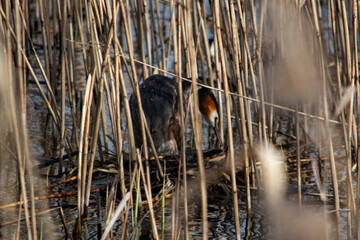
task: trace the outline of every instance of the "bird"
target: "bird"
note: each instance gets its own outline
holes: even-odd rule
[[[160,75],[152,75],[140,84],[139,88],[144,115],[156,149],[157,153],[172,153],[178,151],[181,143],[181,138],[183,134],[181,132],[180,99],[178,83],[175,79]],[[213,93],[207,87],[203,87],[198,90],[199,96],[199,109],[204,118],[213,129],[221,145],[222,144],[218,128],[219,120],[219,109],[217,101]],[[130,98],[130,105],[136,148],[142,148],[142,141],[140,115],[136,97],[133,93]],[[187,100],[190,90],[191,83],[187,81],[182,81],[183,91],[183,100]]]

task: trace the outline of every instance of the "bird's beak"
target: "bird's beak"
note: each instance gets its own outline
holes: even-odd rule
[[[219,129],[215,126],[213,126],[214,131],[219,141],[221,148],[223,146],[222,141],[220,135]]]

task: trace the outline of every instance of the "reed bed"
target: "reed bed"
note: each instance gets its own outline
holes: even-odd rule
[[[235,238],[252,237],[250,218],[261,211],[262,218],[271,220],[261,228],[274,227],[276,239],[339,239],[360,237],[359,205],[360,185],[359,119],[360,103],[358,44],[360,3],[354,0],[303,1],[247,0],[225,1],[155,0],[97,1],[16,0],[0,2],[0,34],[1,40],[0,67],[3,79],[0,83],[1,116],[0,147],[0,215],[1,237],[20,239],[55,239],[59,237],[76,239],[109,238],[137,239],[141,236],[157,239],[206,239],[219,237],[212,230],[209,221],[209,199],[214,196],[213,186],[220,186],[227,195],[234,232],[226,233]],[[178,82],[192,81],[191,97],[180,104],[182,141],[178,154],[167,156],[157,154],[141,105],[139,84],[154,73],[176,78]],[[212,89],[218,99],[220,110],[220,133],[225,146],[219,146],[205,130],[197,104],[197,87],[205,85]],[[131,93],[139,101],[143,150],[136,149],[129,100]],[[288,200],[282,197],[289,185],[296,185],[295,197]],[[285,161],[275,167],[271,160],[282,158],[272,154],[276,147]],[[76,206],[67,211],[64,200],[72,197]],[[31,153],[38,143],[32,142],[41,134],[41,151]],[[200,227],[201,237],[195,235],[192,225],[195,220]],[[288,224],[285,232],[276,225],[285,223],[287,219],[297,219]],[[316,228],[303,223],[314,216]],[[34,121],[42,126],[39,132],[32,131]],[[246,208],[246,219],[239,213],[242,205]],[[40,116],[33,115],[37,108],[43,109]],[[197,218],[191,213],[194,207],[199,210]],[[307,210],[317,205],[316,215]],[[271,237],[271,233],[262,232],[264,238]],[[41,155],[49,160],[43,162]],[[243,233],[242,224],[247,224]]]

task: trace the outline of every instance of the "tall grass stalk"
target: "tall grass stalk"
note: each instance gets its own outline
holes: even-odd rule
[[[325,124],[326,134],[329,136],[331,135],[330,128],[328,120],[329,118],[327,98],[326,84],[325,73],[322,50],[322,42],[317,15],[317,10],[316,5],[314,0],[312,2],[312,7],[314,11],[313,17],[318,38],[317,45],[318,43],[320,54],[319,59],[320,63],[322,87],[322,94],[323,108],[325,120]],[[336,225],[337,235],[339,239],[340,233],[340,212],[339,191],[337,177],[337,172],[335,164],[333,145],[333,141],[330,136],[327,142],[329,151],[331,171],[333,184],[334,194],[334,199],[336,214]]]
[[[154,210],[153,208],[152,197],[149,192],[150,184],[146,179],[145,174],[141,160],[140,154],[138,154],[138,157],[139,173],[141,177],[143,184],[145,193],[149,208],[151,225],[152,227],[152,232],[153,236],[155,239],[159,239],[158,231],[156,222]]]
[[[139,232],[138,223],[139,208],[140,198],[141,191],[140,186],[140,174],[137,175],[136,186],[136,192],[135,207],[134,212],[135,210],[134,221],[134,225],[136,233],[135,234],[135,239],[138,239]],[[140,172],[140,168],[139,167],[138,173]]]
[[[163,180],[162,195],[161,210],[162,213],[161,218],[161,227],[162,231],[161,238],[163,240],[165,239],[165,195],[166,173],[166,162],[164,162],[164,171]]]
[[[220,52],[220,56],[222,73],[225,94],[226,104],[226,110],[227,122],[228,126],[227,128],[228,132],[227,133],[228,137],[229,155],[230,166],[232,185],[232,194],[234,205],[233,204],[234,210],[235,222],[236,238],[240,240],[240,227],[238,201],[237,188],[235,170],[234,147],[233,140],[233,136],[231,118],[230,100],[228,80],[225,62],[225,56],[221,34],[220,29],[220,14],[219,16],[220,10],[219,1],[215,0],[214,3],[215,20],[216,30],[217,39]],[[235,44],[235,48],[238,46]],[[233,6],[230,4],[232,9]],[[234,43],[236,44],[236,39]]]

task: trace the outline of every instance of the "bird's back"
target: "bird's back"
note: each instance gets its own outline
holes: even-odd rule
[[[165,152],[167,147],[174,148],[174,146],[166,146],[169,144],[174,145],[180,136],[179,119],[179,113],[178,109],[179,103],[178,85],[175,80],[161,75],[153,75],[144,81],[139,87],[142,105],[149,129],[151,133],[156,148],[161,151],[161,148],[165,148]],[[131,112],[134,126],[134,134],[137,147],[141,147],[142,143],[140,117],[136,96],[132,95],[130,101]],[[176,147],[171,150],[176,150]]]

